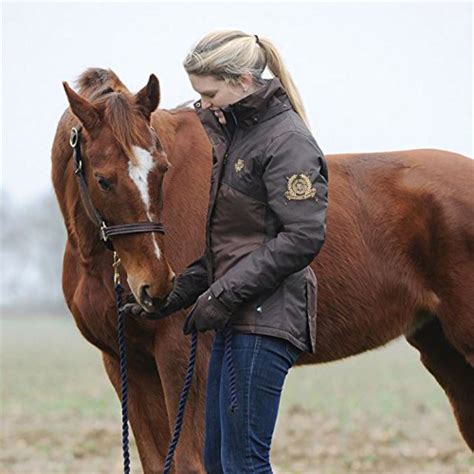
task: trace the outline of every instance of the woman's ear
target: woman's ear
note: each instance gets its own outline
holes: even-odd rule
[[[246,92],[250,89],[254,82],[253,77],[250,73],[246,73],[241,75],[239,79],[239,83],[242,89]]]

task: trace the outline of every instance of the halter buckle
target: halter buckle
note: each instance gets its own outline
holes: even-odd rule
[[[81,173],[82,171],[83,164],[82,160],[79,160],[76,164],[74,171],[75,174]]]
[[[105,242],[109,241],[106,233],[107,229],[106,223],[103,221],[100,228],[100,233],[101,239]]]

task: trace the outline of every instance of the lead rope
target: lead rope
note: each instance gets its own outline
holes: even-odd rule
[[[114,277],[115,283],[114,288],[117,311],[118,318],[117,322],[118,338],[119,351],[120,369],[121,391],[122,428],[122,441],[123,463],[123,468],[124,474],[130,474],[129,434],[128,419],[128,387],[127,364],[124,333],[124,315],[122,301],[123,288],[120,283],[120,280],[117,281],[115,275]],[[114,265],[116,261],[116,254],[114,251]]]
[[[113,264],[114,274],[114,288],[116,305],[118,318],[117,323],[120,366],[121,388],[122,430],[123,470],[125,474],[130,474],[129,434],[128,419],[128,389],[127,362],[125,346],[124,325],[124,314],[122,300],[123,288],[120,283],[120,276],[119,271],[120,259],[115,251]],[[192,334],[192,339],[187,371],[182,391],[180,397],[176,418],[175,427],[165,460],[163,474],[169,474],[175,450],[177,446],[181,432],[184,418],[184,413],[194,371],[197,352],[198,337],[195,329]]]
[[[174,433],[165,459],[163,474],[167,474],[170,472],[173,456],[179,440],[184,418],[184,413],[187,399],[192,380],[195,365],[197,350],[198,338],[196,329],[193,329],[192,336],[191,348],[185,380],[181,394],[176,417]]]

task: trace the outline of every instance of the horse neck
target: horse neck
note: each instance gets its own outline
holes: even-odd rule
[[[162,220],[166,228],[165,243],[167,260],[175,271],[179,272],[203,252],[205,240],[205,223],[208,200],[208,193],[212,158],[211,147],[203,128],[194,111],[186,109],[182,111],[169,112],[161,110],[152,115],[152,125],[156,129],[171,164],[164,180],[164,202]]]

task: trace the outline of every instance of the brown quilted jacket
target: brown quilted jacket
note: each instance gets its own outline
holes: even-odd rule
[[[325,158],[314,138],[292,106],[278,78],[264,80],[264,85],[255,92],[229,107],[226,114],[230,126],[220,124],[211,110],[202,110],[200,100],[194,106],[213,147],[213,162],[206,232],[206,249],[203,256],[191,264],[181,276],[193,280],[196,292],[187,302],[193,301],[210,286],[213,293],[225,305],[233,310],[232,326],[235,330],[284,338],[303,350],[315,353],[317,279],[309,265],[321,249],[326,235],[326,218],[328,199],[328,173]]]

